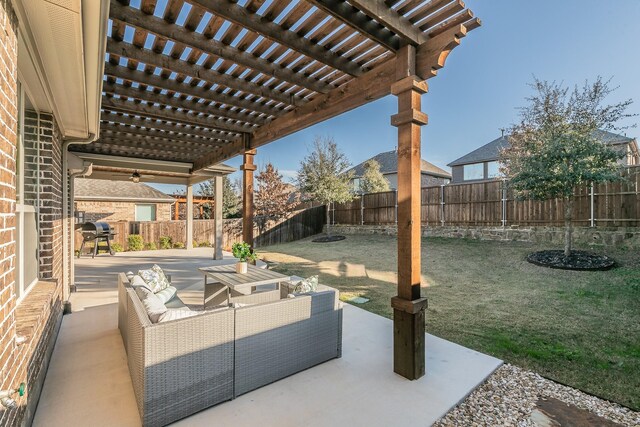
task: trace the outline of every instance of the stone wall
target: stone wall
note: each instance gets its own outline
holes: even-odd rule
[[[464,238],[480,240],[505,241],[514,241],[536,243],[548,243],[556,245],[562,245],[564,241],[564,229],[560,227],[458,227],[451,226],[439,227],[430,227],[422,226],[422,235],[426,237]],[[579,246],[594,246],[617,247],[640,248],[640,228],[603,228],[575,227],[574,232],[574,245]],[[332,232],[338,234],[373,234],[396,235],[397,229],[394,224],[373,226],[365,225],[331,225]]]
[[[102,221],[106,222],[129,221],[135,221],[135,202],[121,201],[96,201],[76,200],[75,205],[75,211],[80,212],[84,212],[84,221],[95,222]],[[156,221],[168,221],[172,219],[171,214],[171,203],[156,203]]]

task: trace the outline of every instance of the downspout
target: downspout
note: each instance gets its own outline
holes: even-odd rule
[[[77,139],[69,138],[64,141],[62,145],[63,195],[63,211],[62,215],[63,219],[63,264],[65,267],[63,273],[63,277],[68,276],[69,282],[69,286],[63,286],[63,295],[64,313],[71,313],[71,306],[69,300],[70,288],[74,285],[73,281],[74,277],[74,268],[70,256],[73,254],[74,248],[73,230],[70,230],[70,220],[72,213],[73,194],[70,194],[70,188],[73,188],[73,184],[69,185],[75,176],[83,174],[89,167],[79,173],[68,174],[68,150],[71,145],[85,145],[94,142],[97,138],[96,134],[90,133],[88,138],[84,139]]]

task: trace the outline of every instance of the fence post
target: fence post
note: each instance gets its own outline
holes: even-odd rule
[[[594,204],[594,186],[593,181],[590,186],[590,227],[594,227],[595,225]]]
[[[507,206],[506,204],[507,202],[507,191],[506,180],[502,179],[502,217],[501,224],[502,222],[502,227],[505,227],[507,223],[507,217],[506,219],[507,214],[506,210]]]
[[[394,189],[395,199],[395,223],[397,226],[398,220],[398,193],[397,189]]]
[[[364,225],[364,195],[363,193],[360,197],[360,201],[361,201],[360,205],[361,215],[361,225]]]
[[[441,209],[441,219],[440,221],[442,226],[444,227],[445,223],[445,209],[444,190],[445,185],[441,185],[441,190],[440,194],[441,202],[440,201]]]

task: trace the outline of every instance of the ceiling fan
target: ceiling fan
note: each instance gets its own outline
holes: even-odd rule
[[[150,175],[142,174],[137,170],[135,170],[132,174],[118,173],[112,175],[117,176],[123,177],[128,176],[129,180],[135,183],[139,183],[143,177],[145,181],[149,181],[153,180],[157,178],[155,175]]]

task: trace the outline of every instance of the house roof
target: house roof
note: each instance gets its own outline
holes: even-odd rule
[[[74,196],[76,200],[94,201],[132,201],[162,203],[170,203],[174,202],[174,198],[166,194],[143,183],[137,183],[125,181],[112,181],[99,179],[79,178],[74,181]]]
[[[354,177],[360,177],[364,175],[365,169],[365,163],[371,160],[377,161],[380,165],[380,170],[382,174],[389,174],[397,172],[398,163],[397,152],[396,150],[380,153],[373,157],[351,168],[347,172],[353,171]],[[448,172],[422,159],[421,162],[421,172],[433,176],[451,179],[451,174]]]
[[[508,136],[502,136],[459,158],[448,164],[449,167],[475,163],[497,160],[501,149],[505,148],[509,145]],[[625,136],[602,130],[597,130],[594,134],[594,136],[603,142],[610,145],[626,144],[635,140]]]

